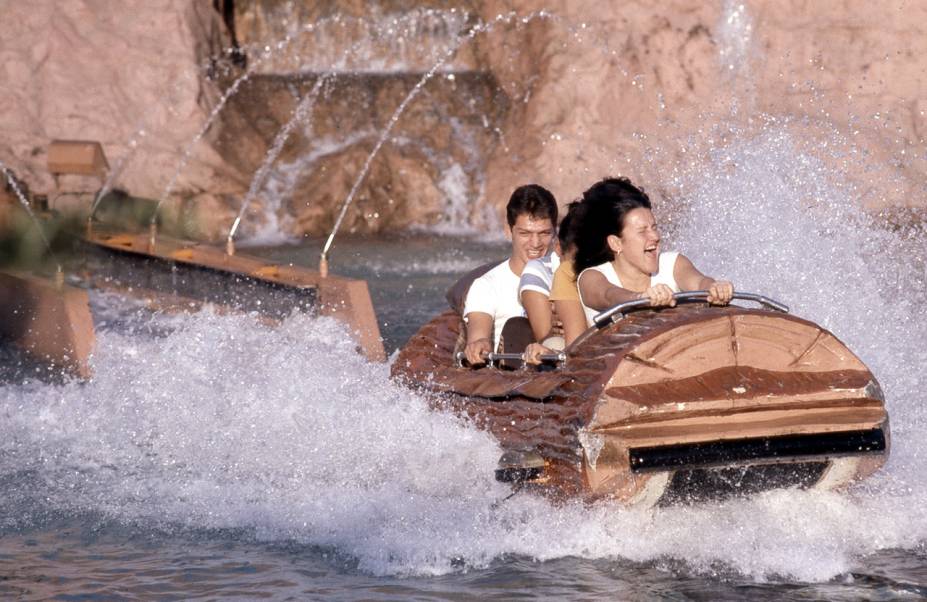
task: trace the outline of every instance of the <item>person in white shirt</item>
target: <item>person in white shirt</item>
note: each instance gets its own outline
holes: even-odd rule
[[[519,281],[526,264],[533,259],[540,259],[548,254],[554,235],[557,218],[557,203],[552,193],[537,184],[520,186],[513,193],[506,207],[506,235],[510,238],[512,246],[511,257],[474,281],[467,295],[463,313],[466,322],[467,342],[464,350],[467,361],[472,365],[485,364],[485,355],[497,347],[504,323],[512,317],[524,317],[525,313],[518,296]]]
[[[690,290],[707,290],[709,304],[728,304],[735,290],[730,282],[717,280],[701,273],[686,256],[679,253],[661,252],[661,239],[648,196],[626,178],[605,178],[584,192],[582,202],[587,205],[577,237],[577,248],[574,264],[582,304],[590,323],[594,315],[619,303],[637,299],[647,299],[653,307],[676,305],[672,293]]]

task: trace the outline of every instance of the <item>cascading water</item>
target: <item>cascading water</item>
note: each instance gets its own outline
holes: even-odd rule
[[[237,229],[250,204],[259,190],[265,183],[269,170],[278,157],[285,143],[297,125],[309,119],[317,97],[327,81],[327,77],[320,77],[309,92],[299,102],[290,119],[277,134],[262,164],[253,177],[248,190],[243,200],[238,214],[228,235],[228,240],[231,245]],[[264,212],[268,219],[266,224],[255,234],[259,240],[266,240],[268,230],[272,233],[278,231],[279,223],[276,210],[282,200],[278,198],[276,203],[271,203]]]
[[[174,173],[159,198],[152,217],[152,224],[157,218],[160,207],[169,197],[192,156],[198,142],[204,137],[232,97],[237,94],[245,82],[266,63],[270,62],[278,55],[286,52],[293,43],[302,37],[319,29],[323,29],[330,23],[341,25],[340,19],[330,18],[317,23],[309,23],[286,35],[273,44],[256,49],[244,72],[235,78],[217,100],[198,132],[185,147]],[[273,144],[257,173],[263,177],[254,177],[258,184],[262,184],[270,165],[279,153],[286,139],[285,135],[279,146]],[[256,194],[254,180],[243,203],[246,207]],[[269,227],[280,226],[273,208],[265,213],[273,222]],[[294,126],[284,127],[285,132],[289,133]],[[345,49],[345,55],[349,54],[355,48]],[[264,240],[259,232],[256,238]],[[305,113],[312,107],[301,110]],[[325,73],[331,73],[330,67]]]
[[[335,15],[304,25],[289,24],[285,35],[274,43],[251,48],[255,57],[244,72],[233,80],[216,102],[196,135],[185,147],[173,175],[160,196],[152,218],[152,224],[157,219],[160,207],[169,197],[192,156],[196,145],[210,129],[228,103],[256,73],[259,78],[265,69],[278,76],[276,69],[297,78],[315,74],[318,86],[338,76],[368,73],[415,73],[416,65],[430,65],[428,72],[407,97],[378,139],[377,146],[368,159],[368,165],[408,104],[434,74],[454,65],[452,60],[458,48],[476,34],[491,29],[492,25],[477,24],[468,32],[462,32],[469,18],[464,11],[423,9],[405,13],[381,14],[376,11],[371,17],[360,19]],[[294,116],[282,126],[253,177],[233,227],[233,237],[247,209],[259,193],[263,193],[264,202],[258,210],[258,225],[249,228],[245,235],[247,244],[271,244],[290,241],[284,230],[291,221],[282,209],[297,181],[320,153],[312,150],[307,155],[274,169],[274,164],[294,129],[313,109],[314,101],[304,106],[305,98],[293,112]],[[460,205],[461,209],[450,214],[446,231],[455,233],[460,227],[457,222],[468,221],[469,182],[460,183],[460,166],[455,163],[447,164],[426,151],[444,173],[440,186],[454,206]],[[406,48],[408,40],[428,40],[428,52],[398,52],[394,46],[385,42],[399,39]],[[454,131],[463,139],[473,138],[454,120]],[[312,47],[311,62],[302,59],[307,43]],[[471,156],[467,166],[469,172],[479,171]],[[312,140],[312,128],[306,127],[305,137]],[[463,150],[472,155],[473,142]],[[319,93],[316,88],[308,94],[314,99]],[[348,136],[347,140],[358,140],[357,133]],[[515,16],[505,15],[504,20],[511,21]],[[369,34],[373,31],[377,33],[373,42]],[[447,78],[453,82],[454,74],[448,73]],[[345,46],[345,39],[354,41]]]
[[[471,17],[465,10],[456,8],[444,9],[420,7],[396,11],[386,11],[375,3],[368,3],[363,17],[338,14],[315,20],[311,14],[313,7],[293,5],[280,7],[278,15],[272,9],[263,21],[256,16],[250,20],[255,34],[276,39],[289,39],[295,41],[285,53],[276,53],[263,69],[270,73],[288,72],[399,73],[425,70],[454,44],[454,40],[468,27]],[[451,64],[447,66],[453,70],[465,64]],[[312,24],[310,30],[304,24],[307,20]],[[350,52],[344,51],[348,45],[352,48]],[[255,7],[256,14],[260,14],[260,9]]]
[[[366,177],[372,162],[388,138],[403,112],[409,104],[420,93],[422,89],[435,75],[457,52],[460,47],[473,39],[478,35],[490,31],[499,23],[511,23],[517,21],[528,23],[536,18],[546,18],[550,15],[545,11],[538,11],[527,16],[519,17],[513,13],[499,15],[492,21],[475,26],[468,32],[457,40],[434,64],[421,78],[409,92],[393,113],[388,121],[374,147],[365,161],[347,196],[342,203],[340,210],[335,220],[335,224],[323,247],[321,255],[323,265],[327,260],[327,256],[347,210],[351,204],[360,186]]]

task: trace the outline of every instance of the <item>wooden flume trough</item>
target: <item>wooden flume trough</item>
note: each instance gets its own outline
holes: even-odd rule
[[[885,462],[889,448],[888,417],[878,382],[865,365],[832,334],[809,321],[768,309],[681,303],[676,308],[637,310],[589,331],[568,348],[562,366],[546,371],[459,367],[453,359],[462,343],[460,315],[450,310],[425,325],[402,350],[392,367],[393,376],[436,393],[437,405],[467,417],[494,435],[506,452],[496,473],[503,480],[526,480],[558,495],[617,499],[629,504],[648,504],[727,493],[748,493],[779,486],[834,488],[871,474]]]
[[[385,361],[385,355],[368,287],[365,281],[331,275],[293,265],[281,265],[248,255],[222,250],[214,246],[157,235],[152,215],[152,232],[143,234],[95,222],[93,214],[102,191],[92,194],[87,190],[59,190],[59,177],[76,178],[84,186],[86,177],[99,184],[110,169],[101,145],[96,141],[55,140],[49,145],[48,168],[55,178],[56,199],[76,194],[77,202],[91,201],[86,230],[82,237],[87,255],[95,255],[79,272],[84,286],[108,289],[147,300],[158,308],[187,310],[207,302],[227,309],[256,312],[272,320],[285,318],[294,311],[333,317],[344,323],[358,344],[358,350],[372,361]],[[0,340],[9,341],[27,351],[33,358],[61,366],[82,378],[92,377],[90,362],[95,336],[86,290],[64,284],[60,264],[56,281],[26,273],[0,272]]]
[[[323,278],[318,272],[297,266],[276,264],[243,254],[230,256],[216,247],[161,236],[153,247],[147,235],[98,229],[84,236],[84,242],[110,260],[95,259],[93,267],[83,269],[81,276],[85,286],[114,291],[131,297],[144,299],[160,309],[190,310],[206,303],[231,310],[252,311],[273,320],[283,319],[295,311],[332,317],[343,323],[358,343],[358,350],[372,361],[385,361],[385,355],[378,325],[366,282],[332,275]],[[91,362],[95,333],[86,290],[31,273],[2,271],[0,280],[0,341],[9,341],[26,351],[33,359],[60,367],[86,380],[92,376]]]
[[[255,311],[272,318],[281,319],[296,311],[334,317],[345,324],[358,343],[359,349],[371,361],[385,361],[385,355],[376,318],[366,282],[334,275],[322,276],[319,272],[298,266],[277,264],[245,254],[229,254],[215,246],[159,236],[153,244],[150,235],[108,231],[97,228],[85,234],[84,240],[94,247],[114,256],[115,260],[110,267],[91,279],[96,286],[113,288],[168,303],[175,299],[182,305],[192,300],[212,303],[246,311]]]

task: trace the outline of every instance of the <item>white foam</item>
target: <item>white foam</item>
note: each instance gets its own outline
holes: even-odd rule
[[[447,514],[466,515],[470,506],[483,509],[504,491],[490,476],[500,451],[487,434],[468,428],[450,415],[431,412],[421,398],[387,380],[387,366],[366,363],[334,320],[294,317],[278,328],[269,328],[252,318],[208,313],[156,319],[160,337],[101,331],[93,383],[56,386],[28,385],[0,388],[0,413],[6,415],[0,452],[3,475],[36,469],[35,495],[56,510],[96,510],[120,520],[195,527],[253,529],[260,538],[304,540],[358,556],[369,570],[381,571],[392,562],[409,569],[409,556],[433,554],[426,546],[395,556],[413,542],[405,536],[420,533],[419,545],[435,534],[421,525],[447,525]],[[389,553],[391,560],[378,560],[379,549]],[[29,513],[29,507],[3,510]],[[406,543],[389,546],[393,537]]]

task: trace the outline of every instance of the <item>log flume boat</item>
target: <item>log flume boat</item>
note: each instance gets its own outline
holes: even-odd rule
[[[707,305],[705,291],[677,293],[677,307],[657,309],[642,306],[646,301],[624,303],[598,315],[593,326],[553,361],[558,365],[546,370],[462,367],[457,359],[463,343],[461,316],[453,311],[444,312],[422,327],[399,353],[391,369],[395,378],[431,392],[437,406],[467,417],[496,437],[504,451],[495,478],[541,490],[556,496],[575,496],[590,500],[612,498],[633,506],[697,501],[784,487],[834,489],[870,475],[886,461],[889,450],[889,421],[879,383],[866,366],[834,335],[812,322],[787,314],[788,308],[762,296],[739,292],[734,298],[760,303],[760,307]]]

